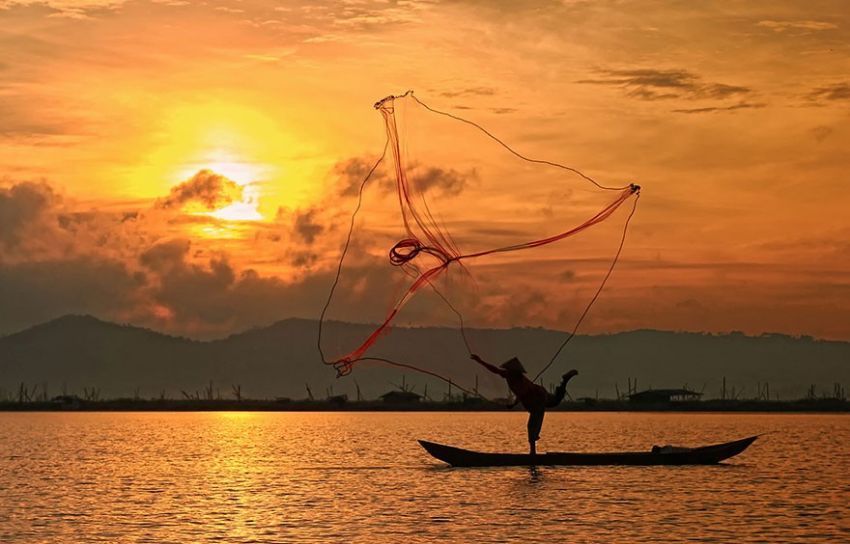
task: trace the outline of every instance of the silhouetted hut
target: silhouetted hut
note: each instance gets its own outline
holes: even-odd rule
[[[329,396],[326,401],[331,405],[340,406],[348,402],[348,397],[346,393],[341,395]]]
[[[405,404],[418,403],[422,398],[420,395],[410,391],[405,391],[395,390],[386,393],[380,396],[381,400],[385,403],[392,404]]]

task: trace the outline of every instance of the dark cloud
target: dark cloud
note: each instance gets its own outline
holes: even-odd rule
[[[24,182],[6,188],[0,187],[0,240],[7,249],[17,247],[21,242],[26,232],[42,219],[46,212],[52,208],[59,199],[50,186],[41,182]]]
[[[242,196],[242,187],[233,181],[208,169],[204,169],[199,171],[188,180],[172,188],[169,196],[158,201],[156,207],[164,209],[179,209],[190,203],[197,203],[209,210],[215,210],[240,200]]]
[[[453,169],[446,170],[438,167],[429,167],[421,169],[415,169],[410,179],[412,186],[417,190],[421,192],[437,189],[448,195],[456,195],[462,192],[468,181],[477,178],[477,173],[474,169],[464,173],[459,172]]]
[[[230,295],[238,275],[226,257],[215,257],[209,261],[208,267],[182,260],[176,263],[158,276],[158,285],[152,293],[153,299],[170,310],[176,320],[184,324],[199,322],[208,326],[214,327],[223,323],[229,323],[237,302]]]
[[[413,163],[408,166],[408,178],[412,187],[418,191],[423,192],[435,189],[449,195],[458,195],[470,181],[477,179],[477,172],[473,169],[465,172],[433,166],[429,166]],[[338,163],[334,168],[334,173],[337,178],[336,184],[338,193],[343,196],[356,196],[364,180],[375,164],[373,159],[357,157]],[[369,185],[377,185],[385,192],[392,192],[396,190],[395,179],[389,176],[386,170],[379,166],[370,177]]]
[[[845,82],[836,84],[824,86],[815,89],[810,93],[809,98],[816,101],[820,100],[837,101],[850,100],[850,83]]]
[[[171,315],[172,326],[178,329],[182,328],[202,334],[206,331],[222,331],[236,323],[236,314],[241,314],[239,320],[243,326],[249,325],[248,312],[258,311],[264,303],[261,297],[254,296],[249,299],[239,299],[246,294],[246,284],[257,286],[265,282],[285,290],[286,285],[273,279],[262,279],[256,271],[249,269],[238,273],[225,255],[216,255],[204,263],[189,261],[191,243],[187,240],[172,240],[154,245],[139,256],[140,263],[149,270],[151,286],[146,294],[161,307],[167,308]]]
[[[357,196],[364,181],[369,173],[375,165],[377,159],[373,158],[355,157],[335,164],[333,171],[337,179],[338,191],[340,195],[348,197]],[[370,178],[370,183],[381,184],[388,179],[386,173],[383,169],[377,168]]]
[[[476,87],[472,87],[455,90],[445,91],[440,93],[441,96],[449,98],[481,96],[491,96],[497,93],[494,88],[483,86],[478,86]]]
[[[120,210],[109,212],[75,209],[74,203],[62,199],[45,183],[20,183],[0,189],[0,335],[69,313],[89,313],[109,319],[206,339],[289,317],[315,317],[333,279],[328,265],[318,268],[326,249],[319,245],[320,234],[331,228],[341,212],[332,208],[299,211],[283,216],[270,232],[285,244],[256,238],[256,245],[268,243],[270,263],[291,263],[301,275],[284,279],[236,266],[227,253],[215,252],[215,247],[204,241],[191,242],[185,238],[185,224],[172,231],[173,216],[142,207],[137,211]],[[333,308],[335,318],[351,320],[378,319],[385,313],[390,287],[410,283],[402,271],[363,251],[352,251]],[[437,169],[423,172],[420,182],[423,186],[460,190],[463,175]],[[3,248],[9,243],[26,242],[12,254]],[[420,307],[414,302],[406,315]],[[175,204],[184,191],[171,198]]]
[[[183,240],[174,240],[157,244],[140,253],[136,264],[93,254],[28,262],[11,263],[0,260],[0,334],[10,333],[66,314],[92,314],[104,318],[202,338],[214,337],[293,316],[314,317],[322,299],[326,297],[331,278],[324,272],[292,282],[285,282],[273,277],[264,277],[252,269],[238,271],[225,256],[219,255],[200,263],[192,254],[190,242]],[[353,292],[347,289],[340,292],[341,314],[350,319],[359,311]],[[376,295],[386,278],[381,275],[368,273],[368,290],[382,305],[384,300]]]
[[[297,251],[291,256],[290,263],[297,268],[311,268],[318,260],[318,254],[307,251]]]
[[[822,142],[830,136],[834,131],[831,127],[825,126],[819,126],[812,128],[811,132],[813,136],[818,143]]]
[[[750,88],[719,83],[704,82],[701,77],[686,70],[634,69],[636,70],[601,70],[602,77],[597,79],[587,79],[578,81],[578,83],[614,86],[623,89],[628,96],[643,100],[659,100],[676,98],[693,100],[698,99],[723,99],[746,94],[751,92]]]
[[[187,240],[178,239],[158,243],[141,253],[139,257],[139,262],[145,267],[157,272],[163,272],[181,264],[184,260],[190,249],[190,242]]]
[[[531,324],[539,324],[546,321],[546,316],[551,317],[556,308],[552,304],[552,297],[536,289],[526,287],[523,289],[509,292],[506,297],[500,297],[491,302],[482,303],[479,309],[483,325],[492,326],[499,326],[498,323],[507,321],[510,326],[527,326]]]
[[[474,224],[468,226],[464,225],[462,228],[477,236],[494,237],[500,238],[504,240],[506,238],[524,238],[533,237],[534,233],[528,231],[530,230],[517,227],[512,227],[488,226],[484,227]]]
[[[294,231],[303,241],[309,245],[313,244],[317,236],[322,233],[324,227],[317,222],[319,212],[314,208],[309,210],[296,212],[294,222]]]
[[[744,102],[729,106],[710,107],[683,109],[675,109],[671,111],[675,113],[694,114],[704,113],[726,112],[744,109],[757,109],[765,107],[767,105],[760,103],[751,103]]]
[[[707,97],[705,98],[724,99],[730,97],[749,93],[750,89],[740,86],[736,86],[716,83],[702,86],[699,90],[697,96],[700,98]]]
[[[69,313],[88,313],[107,316],[121,321],[135,306],[138,293],[144,281],[144,276],[133,272],[124,264],[115,260],[98,258],[91,256],[78,256],[72,258],[20,263],[16,264],[0,263],[0,334],[13,331]]]
[[[288,317],[317,317],[322,302],[327,296],[332,279],[331,272],[318,272],[293,281],[286,282],[275,277],[264,276],[252,269],[238,271],[224,255],[217,255],[205,262],[191,261],[178,243],[168,243],[157,250],[158,262],[167,262],[169,266],[150,271],[149,285],[143,293],[161,307],[167,308],[170,316],[167,322],[158,324],[161,328],[198,337],[213,337],[264,324]],[[366,266],[347,267],[347,275],[341,279],[331,315],[335,319],[362,320],[364,316],[378,317],[385,311],[387,289],[390,284],[388,274],[400,272],[385,264],[376,262]]]

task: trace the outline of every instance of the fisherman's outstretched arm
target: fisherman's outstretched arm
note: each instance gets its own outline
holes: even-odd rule
[[[470,358],[483,366],[490,371],[498,375],[504,377],[506,372],[504,370],[489,363],[485,361],[476,354],[471,354]]]

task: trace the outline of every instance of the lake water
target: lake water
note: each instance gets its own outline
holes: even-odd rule
[[[541,450],[646,450],[653,444],[701,445],[761,433],[770,433],[722,467],[584,467],[451,469],[427,456],[414,440],[422,438],[465,447],[496,451],[525,450],[525,416],[521,413],[0,413],[0,543],[61,542],[371,542],[850,542],[850,417],[838,415],[583,413],[548,413],[542,435]]]

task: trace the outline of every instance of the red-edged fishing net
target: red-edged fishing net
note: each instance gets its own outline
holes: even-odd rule
[[[569,166],[525,156],[479,124],[459,115],[432,108],[410,92],[381,100],[374,106],[383,118],[387,138],[383,154],[366,167],[356,191],[357,201],[331,292],[320,321],[319,349],[323,360],[344,376],[366,360],[408,368],[452,383],[452,365],[469,364],[462,361],[427,362],[422,352],[440,346],[411,346],[411,353],[381,350],[382,339],[394,325],[451,327],[469,353],[474,349],[466,333],[468,327],[546,326],[567,331],[563,341],[537,375],[548,369],[575,334],[604,287],[622,250],[628,225],[640,196],[638,185],[607,186]],[[362,337],[323,339],[322,328],[337,309],[339,319],[369,323]],[[620,221],[607,221],[618,214]]]

